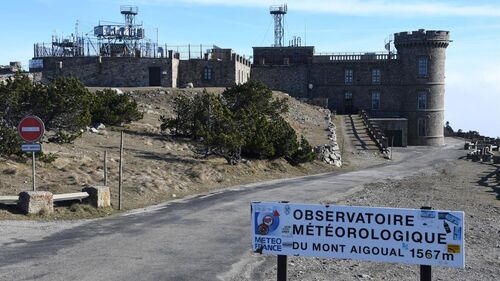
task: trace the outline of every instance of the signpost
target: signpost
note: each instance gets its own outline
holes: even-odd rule
[[[251,204],[252,212],[252,246],[254,251],[269,255],[286,256],[290,255],[345,259],[350,259],[385,262],[464,268],[464,212],[418,209],[407,209],[320,205],[293,204],[289,203],[256,202]]]
[[[35,177],[36,173],[35,166],[35,152],[41,152],[42,148],[40,143],[35,143],[43,137],[45,131],[45,127],[43,121],[39,117],[33,116],[25,116],[21,121],[18,127],[18,131],[20,136],[26,143],[21,145],[21,150],[24,152],[32,152],[32,165],[33,191],[36,191],[36,184]]]

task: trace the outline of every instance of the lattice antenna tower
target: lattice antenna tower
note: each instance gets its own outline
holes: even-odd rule
[[[136,6],[121,6],[120,9],[121,14],[124,15],[125,20],[125,24],[130,27],[134,26],[135,24],[135,17],[137,16],[138,12],[138,7]]]
[[[270,14],[273,16],[274,20],[274,35],[275,33],[274,47],[282,47],[284,42],[284,22],[285,16],[287,13],[287,6],[285,3],[284,5],[276,6],[271,6],[270,9]]]

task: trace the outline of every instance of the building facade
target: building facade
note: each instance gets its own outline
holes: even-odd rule
[[[170,51],[166,58],[106,56],[51,56],[35,57],[31,60],[30,71],[40,73],[42,82],[48,82],[59,77],[74,76],[87,86],[100,87],[139,87],[156,86],[177,88],[187,84],[191,84],[196,87],[227,87],[246,82],[250,75],[251,62],[229,49],[217,49],[206,53],[204,58],[181,60],[179,54]]]
[[[449,31],[421,30],[394,34],[394,46],[398,52],[374,53],[349,53],[325,55],[316,55],[313,46],[263,47],[253,47],[253,63],[231,50],[214,46],[203,54],[201,45],[198,57],[192,58],[190,46],[188,58],[181,59],[181,53],[163,47],[153,48],[139,48],[131,56],[123,51],[128,45],[121,45],[120,52],[105,53],[90,55],[86,50],[90,44],[77,45],[79,41],[57,41],[49,48],[35,43],[35,57],[30,62],[30,72],[36,73],[45,82],[64,76],[76,76],[87,86],[108,87],[142,87],[147,86],[182,87],[187,85],[197,87],[228,87],[246,82],[251,78],[262,82],[272,89],[282,91],[301,99],[318,100],[330,109],[342,114],[356,113],[360,110],[366,110],[379,124],[389,138],[395,140],[397,146],[416,145],[444,145],[444,131],[445,51],[449,43]]]
[[[399,141],[407,140],[408,145],[444,145],[444,90],[445,50],[450,42],[448,31],[419,30],[411,32],[402,32],[394,34],[394,43],[397,53],[377,53],[314,55],[314,47],[308,46],[276,47],[254,47],[254,63],[252,67],[252,78],[261,81],[272,89],[286,92],[295,97],[310,99],[324,99],[329,108],[343,114],[357,113],[361,109],[368,111],[370,116],[384,121],[379,123],[389,137],[393,136]]]

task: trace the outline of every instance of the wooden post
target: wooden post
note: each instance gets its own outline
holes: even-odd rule
[[[432,281],[432,267],[428,265],[420,265],[420,281]],[[430,210],[433,208],[424,206],[425,207],[421,207],[422,210]]]
[[[120,138],[120,150],[119,169],[119,179],[118,190],[119,188],[118,197],[118,210],[121,210],[122,208],[122,185],[123,165],[123,131],[121,131]]]
[[[104,151],[104,160],[103,158],[104,162],[103,166],[104,178],[104,186],[107,186],[107,151]]]

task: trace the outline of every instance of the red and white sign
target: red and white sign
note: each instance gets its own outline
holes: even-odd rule
[[[21,121],[18,127],[19,134],[24,141],[29,142],[35,142],[39,140],[43,137],[45,130],[44,123],[39,117],[35,116],[25,116]]]

